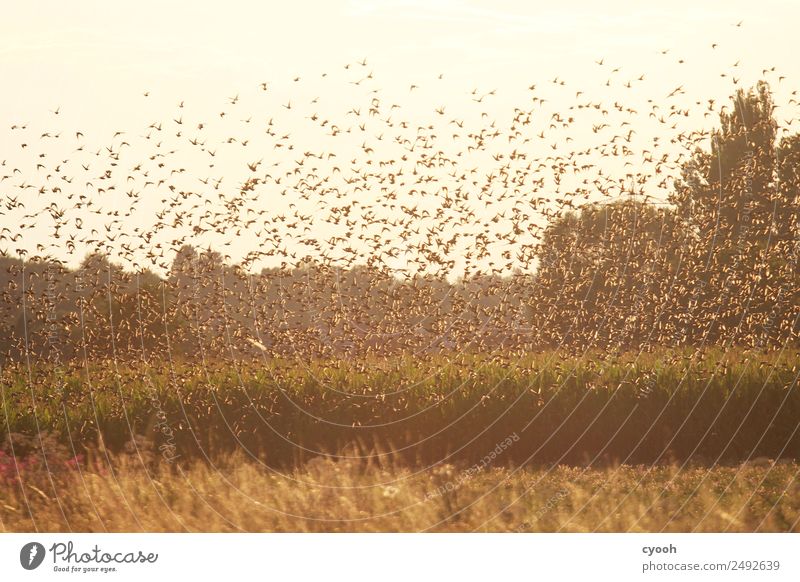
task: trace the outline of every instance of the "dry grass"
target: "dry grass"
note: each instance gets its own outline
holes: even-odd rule
[[[800,465],[791,462],[747,464],[733,467],[623,466],[595,469],[560,466],[550,469],[486,468],[468,475],[467,468],[443,465],[416,472],[406,468],[317,459],[283,476],[241,457],[227,457],[214,466],[196,461],[183,466],[142,462],[137,456],[119,456],[109,464],[94,460],[88,469],[63,471],[54,475],[41,471],[3,483],[0,489],[0,526],[6,531],[421,531],[555,531],[578,532],[605,531],[800,531]]]
[[[205,376],[192,366],[158,371],[146,382],[132,370],[94,374],[91,386],[79,372],[68,374],[54,396],[51,369],[29,376],[9,369],[3,378],[7,441],[0,453],[0,529],[18,531],[799,531],[800,512],[797,353],[688,353],[670,352],[594,360],[543,354],[512,363],[467,357],[459,365],[393,360],[303,368],[288,362],[271,370],[220,368]],[[783,457],[780,462],[740,462],[760,456]],[[339,427],[313,420],[308,411],[343,424]],[[310,456],[337,450],[338,461]]]

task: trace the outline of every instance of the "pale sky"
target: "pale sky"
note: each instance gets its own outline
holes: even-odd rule
[[[266,79],[280,80],[299,74],[328,70],[367,55],[378,71],[420,80],[444,70],[471,83],[480,78],[488,85],[560,74],[567,78],[585,75],[594,60],[602,57],[634,73],[653,70],[656,52],[668,48],[687,59],[692,78],[700,77],[699,63],[727,66],[740,59],[744,76],[772,65],[788,74],[796,74],[796,24],[800,19],[800,4],[792,0],[694,2],[690,0],[654,3],[612,1],[512,2],[469,2],[461,0],[271,2],[165,2],[148,0],[127,4],[93,1],[65,2],[43,1],[6,3],[0,23],[0,68],[6,89],[0,97],[3,115],[10,119],[33,116],[58,102],[78,113],[124,112],[143,88],[149,88],[166,97],[233,88]],[[708,50],[711,41],[720,43],[715,55]],[[732,24],[744,20],[739,31]]]
[[[38,153],[67,158],[75,143],[56,145],[38,137],[45,132],[82,133],[88,149],[108,145],[116,131],[126,131],[133,151],[145,156],[151,152],[138,142],[150,123],[185,118],[210,124],[233,95],[240,95],[239,109],[227,116],[224,123],[237,123],[249,116],[262,125],[271,117],[293,129],[298,151],[323,142],[302,128],[302,120],[318,110],[342,120],[354,98],[365,98],[367,85],[380,88],[385,103],[402,103],[404,114],[419,123],[437,119],[433,107],[446,107],[446,119],[481,114],[469,97],[495,91],[481,106],[493,115],[509,117],[514,107],[530,98],[523,93],[533,83],[557,112],[585,98],[610,105],[618,100],[647,116],[647,98],[659,102],[680,85],[684,105],[713,98],[720,104],[738,87],[752,85],[769,68],[767,76],[788,120],[798,117],[796,108],[787,104],[792,90],[800,88],[800,70],[795,49],[800,2],[785,0],[645,3],[632,1],[474,2],[459,0],[406,0],[291,2],[169,2],[146,0],[133,3],[44,1],[6,3],[0,23],[0,130],[5,168],[18,167],[23,171],[0,184],[0,198],[20,195],[15,186],[43,183],[35,171]],[[216,169],[232,184],[245,162],[272,159],[254,150],[250,148],[220,161]],[[192,179],[208,178],[206,169],[193,166],[196,160],[188,156],[183,160]],[[22,243],[34,244],[46,240],[47,230],[26,230]],[[219,140],[233,132],[232,125],[218,125],[207,130]],[[2,226],[18,224],[19,217],[7,212]],[[27,126],[28,136],[9,131],[14,124]],[[640,126],[637,139],[648,145],[646,126]],[[353,83],[370,72],[375,76],[362,86]],[[188,128],[180,138],[171,138],[174,145],[191,135]],[[262,81],[270,87],[265,97],[258,90]],[[288,101],[295,105],[291,112],[280,108]],[[20,151],[19,142],[36,140]],[[409,84],[420,85],[420,91],[409,92]],[[103,208],[113,207],[116,201],[106,200]],[[21,191],[24,197],[36,194],[30,189]],[[588,121],[583,131],[591,137]],[[367,66],[355,64],[366,57]]]

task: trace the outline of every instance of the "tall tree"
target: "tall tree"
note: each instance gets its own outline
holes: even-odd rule
[[[775,108],[768,85],[762,81],[754,89],[738,91],[720,114],[720,127],[712,132],[709,151],[698,149],[683,169],[683,174],[672,200],[694,238],[685,275],[686,292],[682,306],[686,311],[684,334],[689,342],[727,341],[752,344],[763,343],[765,336],[771,341],[779,341],[776,322],[791,316],[788,310],[776,304],[780,299],[776,285],[783,286],[782,297],[790,297],[794,283],[787,269],[786,248],[798,233],[792,217],[797,215],[796,144],[791,140],[777,141],[778,127],[773,115]]]

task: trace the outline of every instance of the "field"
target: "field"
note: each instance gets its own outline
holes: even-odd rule
[[[0,525],[7,531],[433,531],[555,532],[657,531],[800,531],[800,466],[795,462],[746,464],[732,467],[621,466],[598,469],[561,466],[545,469],[489,468],[475,472],[448,464],[416,470],[342,461],[319,461],[281,475],[241,456],[218,459],[216,463],[194,462],[188,466],[145,468],[136,455],[115,458],[114,462],[66,472],[51,477],[41,473],[23,488],[7,486],[0,489]]]
[[[157,447],[171,447],[185,459],[241,450],[273,466],[294,466],[316,456],[357,449],[359,455],[379,455],[412,464],[461,461],[472,464],[513,433],[520,437],[503,455],[503,463],[652,463],[685,459],[733,463],[757,457],[796,457],[800,452],[800,393],[797,386],[800,358],[796,352],[713,351],[668,351],[654,353],[569,356],[552,352],[520,357],[495,357],[453,354],[439,357],[324,361],[220,362],[204,365],[100,362],[85,369],[7,367],[3,379],[3,432],[33,436],[43,432],[83,454],[86,447],[121,451],[137,438],[150,441]]]
[[[797,386],[800,357],[794,352],[664,350],[652,353],[579,356],[550,352],[520,356],[461,355],[307,363],[279,360],[265,363],[217,361],[204,367],[182,363],[103,362],[86,368],[8,366],[1,377],[5,447],[0,453],[0,524],[4,530],[169,531],[798,531],[800,516],[800,397]]]

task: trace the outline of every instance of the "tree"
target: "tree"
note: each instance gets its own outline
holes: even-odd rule
[[[660,318],[665,302],[670,298],[669,285],[676,268],[675,244],[680,235],[673,211],[631,199],[605,204],[593,204],[566,214],[547,228],[543,239],[531,308],[534,312],[535,326],[542,331],[544,343],[551,346],[562,345],[605,348],[628,347],[659,341],[667,328]]]
[[[792,316],[785,300],[794,295],[796,277],[786,259],[792,241],[796,239],[798,147],[796,137],[777,141],[778,126],[773,117],[774,107],[768,85],[762,82],[749,91],[739,90],[732,98],[732,106],[720,112],[720,127],[711,134],[710,151],[698,149],[683,169],[682,176],[672,200],[693,238],[684,279],[686,291],[682,304],[686,311],[683,334],[691,343],[723,340],[754,344],[785,339],[785,319]]]
[[[720,128],[711,132],[710,151],[697,148],[689,162],[684,166],[682,179],[672,200],[676,205],[680,215],[686,218],[700,236],[708,250],[713,247],[730,251],[732,247],[750,241],[764,245],[769,234],[774,204],[779,193],[773,187],[775,170],[777,126],[772,116],[774,107],[768,85],[763,82],[747,92],[740,90],[733,96],[731,109],[724,107],[720,114]],[[729,264],[733,257],[728,251],[724,258]]]

